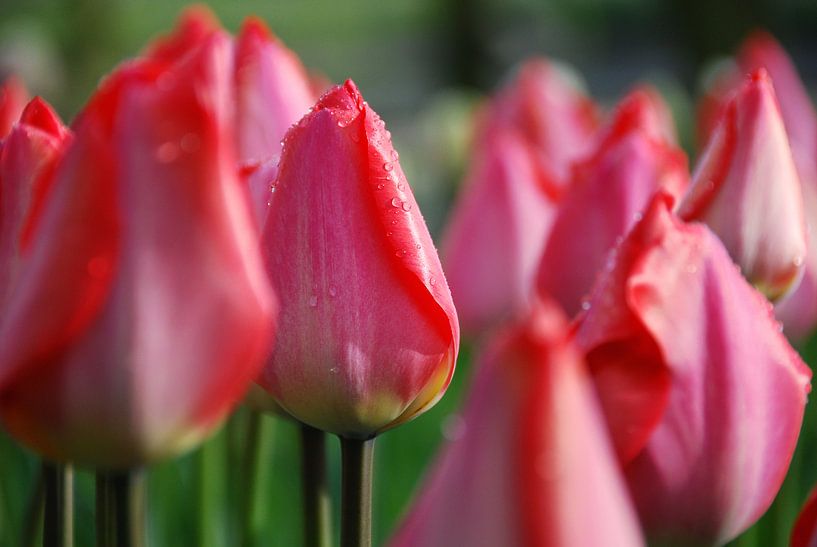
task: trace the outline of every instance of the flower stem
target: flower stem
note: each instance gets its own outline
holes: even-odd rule
[[[304,520],[304,546],[309,547],[331,547],[331,510],[330,499],[327,482],[326,461],[325,433],[302,423],[300,427],[301,449],[301,465]]]
[[[98,471],[96,475],[96,539],[97,547],[145,547],[145,478],[143,472],[136,470],[126,471]]]
[[[56,463],[42,462],[42,474],[45,493],[43,528],[43,547],[73,547],[73,473],[70,466]]]
[[[366,440],[341,438],[342,475],[341,534],[341,547],[370,547],[372,543],[371,538],[371,526],[372,468],[374,448],[374,438]]]

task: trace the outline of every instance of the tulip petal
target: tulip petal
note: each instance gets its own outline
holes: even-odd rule
[[[531,147],[511,131],[497,129],[485,137],[479,151],[474,156],[474,162],[461,197],[451,217],[444,240],[443,253],[445,267],[463,329],[473,334],[483,333],[526,307],[532,292],[534,274],[556,205],[538,183]]]
[[[305,118],[287,134],[275,191],[271,199],[262,245],[267,258],[267,271],[281,301],[280,336],[273,355],[260,381],[293,416],[315,427],[351,437],[367,437],[409,419],[437,401],[450,381],[459,341],[457,318],[434,246],[398,162],[381,119],[367,106],[351,81],[328,92]]]
[[[610,446],[587,372],[569,338],[565,319],[555,306],[538,302],[523,320],[497,335],[480,360],[474,382],[461,418],[456,418],[455,438],[445,445],[410,512],[390,544],[394,546],[511,545],[588,547],[605,544],[621,546],[643,545],[637,520]],[[595,515],[593,526],[586,525],[587,514]]]
[[[765,71],[761,70],[753,75],[728,106],[694,173],[692,186],[679,207],[679,216],[684,220],[703,220],[719,236],[734,259],[742,268],[747,279],[771,298],[776,299],[791,289],[800,278],[806,252],[806,234],[801,186],[771,83]]]
[[[0,83],[0,140],[10,133],[14,124],[17,122],[25,106],[28,99],[28,92],[20,79],[16,77],[12,76]]]
[[[603,267],[606,257],[619,238],[626,234],[656,190],[662,187],[675,194],[680,194],[687,184],[686,161],[681,151],[653,137],[665,135],[666,130],[657,101],[644,91],[637,90],[623,100],[608,128],[604,130],[597,149],[591,157],[575,167],[572,180],[563,198],[544,248],[537,276],[537,286],[542,293],[553,296],[570,317],[580,310],[581,301],[591,288],[597,272]]]
[[[104,273],[109,286],[103,305],[82,337],[48,374],[30,374],[10,387],[4,399],[4,419],[10,431],[49,456],[104,467],[125,467],[180,452],[211,430],[240,397],[258,371],[269,344],[275,311],[256,250],[257,240],[243,188],[236,176],[230,128],[232,47],[227,39],[216,34],[168,74],[142,78],[139,66],[123,68],[82,115],[75,140],[55,184],[49,220],[63,227],[93,229],[82,241],[110,244],[115,252],[100,263],[98,254],[88,254],[85,248],[70,248],[70,257],[78,256],[92,273]],[[73,216],[80,205],[62,198],[85,190],[92,196],[106,196],[105,209],[78,221]],[[54,244],[65,241],[48,231],[50,238],[37,238]],[[113,218],[110,226],[101,221]]]
[[[618,344],[613,366],[619,367],[628,356],[635,367],[643,356],[638,345],[631,351],[627,340],[634,330],[641,339],[649,338],[671,376],[670,394],[663,415],[642,450],[625,466],[625,473],[644,525],[652,540],[722,545],[750,526],[768,508],[786,473],[799,431],[811,372],[788,344],[771,314],[771,305],[746,283],[729,258],[720,241],[703,225],[682,223],[670,213],[672,198],[660,194],[652,203],[644,217],[620,247],[610,270],[599,282],[590,300],[590,309],[578,328],[577,339],[585,352],[597,351],[600,343]],[[618,413],[614,405],[604,404],[608,417]],[[595,370],[602,370],[607,364],[597,355]],[[621,324],[622,308],[630,322]],[[603,403],[613,400],[601,393]]]
[[[793,527],[790,542],[790,547],[817,547],[817,489],[813,489],[802,509]]]

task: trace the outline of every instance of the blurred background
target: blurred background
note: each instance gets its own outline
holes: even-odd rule
[[[731,53],[750,30],[765,27],[784,44],[811,90],[817,83],[817,3],[812,0],[735,0],[728,2],[697,0],[347,0],[340,2],[321,0],[222,0],[208,3],[228,30],[236,31],[246,15],[257,14],[313,70],[336,82],[352,77],[391,130],[406,173],[434,235],[438,237],[466,161],[471,114],[480,97],[497,87],[521,59],[544,54],[572,66],[601,105],[610,106],[637,82],[649,81],[659,88],[672,106],[683,145],[694,156],[692,137],[695,98],[714,62]],[[257,471],[255,511],[250,516],[255,545],[291,546],[300,544],[300,500],[295,426],[271,417],[263,417],[257,469],[243,460],[241,448],[250,416],[243,408],[205,448],[150,471],[150,545],[231,545],[241,524],[236,479]],[[185,1],[75,0],[0,0],[0,76],[18,72],[33,93],[43,95],[67,121],[74,116],[103,76],[122,60],[137,54],[152,36],[170,31]],[[378,440],[375,509],[375,545],[386,541],[441,439],[459,434],[456,410],[469,379],[470,351],[466,346],[450,391],[434,410]],[[0,433],[0,545],[16,545],[29,522],[27,516],[36,481],[37,461]],[[802,448],[795,459],[799,466],[781,494],[781,501],[739,545],[782,545],[802,500],[817,476],[805,462],[814,461],[812,448]],[[77,475],[77,546],[93,545],[93,484],[89,473]],[[338,466],[332,465],[333,488],[339,489]],[[340,451],[333,441],[330,454],[336,463]],[[815,363],[813,348],[805,348],[806,360]],[[810,415],[804,427],[813,429],[816,421]]]

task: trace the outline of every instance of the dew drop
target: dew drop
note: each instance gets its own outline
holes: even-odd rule
[[[417,250],[420,250],[422,248],[421,244],[417,243],[415,246]]]
[[[402,182],[397,184],[397,188],[400,190],[404,190],[405,185]]]
[[[328,370],[333,374],[337,374],[338,372],[338,367],[332,367]]]
[[[396,150],[392,150],[390,156],[393,161],[397,161],[399,157],[399,155],[397,151]]]
[[[408,212],[412,209],[412,205],[411,204],[407,202],[403,202],[401,206],[402,210],[406,212]]]
[[[395,197],[390,202],[393,207],[398,208],[402,207],[404,205],[402,201],[399,198]]]
[[[328,290],[330,297],[334,298],[337,294],[337,290],[334,286],[330,286]]]
[[[587,311],[591,309],[591,305],[589,301],[587,300],[583,300],[581,303],[581,309],[585,311]]]
[[[310,307],[314,307],[313,308],[317,306],[318,299],[316,295],[311,295],[308,302]]]
[[[162,163],[170,163],[176,160],[179,155],[179,147],[173,142],[168,141],[159,146],[156,151],[156,159]]]
[[[391,138],[391,132],[388,130],[386,130],[385,133],[386,138],[389,139]],[[385,127],[385,124],[384,125]]]
[[[377,186],[378,191],[379,190],[383,190],[384,186],[384,184],[383,183],[379,183]]]
[[[431,286],[435,286],[436,284],[436,279],[433,275],[429,277],[429,283]]]
[[[394,167],[392,163],[390,162],[385,162],[383,165],[384,170],[388,171],[386,172],[390,172],[392,171]]]
[[[407,255],[407,251],[404,249],[400,249],[395,252],[395,256],[399,257],[397,258],[402,258],[406,256]]]
[[[394,220],[392,220],[391,223],[393,225],[397,225],[397,223],[398,223],[396,219]]]
[[[275,193],[277,189],[277,184],[274,183],[270,185],[269,189],[271,193]]]
[[[390,231],[386,231],[388,232],[386,233],[387,237],[390,237],[394,234]]]

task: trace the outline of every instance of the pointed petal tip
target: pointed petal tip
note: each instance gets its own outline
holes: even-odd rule
[[[31,126],[56,137],[60,137],[64,135],[66,129],[61,120],[48,102],[37,96],[27,104],[20,118],[20,123]]]

